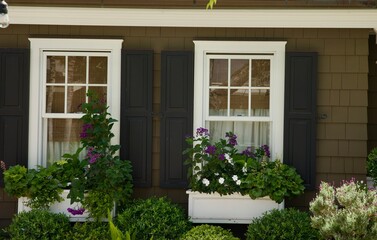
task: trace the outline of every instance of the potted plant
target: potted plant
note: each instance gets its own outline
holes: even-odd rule
[[[189,155],[186,162],[189,166],[189,178],[191,190],[187,191],[189,195],[189,214],[194,222],[233,223],[250,223],[253,218],[261,216],[265,211],[283,208],[283,202],[285,197],[289,197],[301,194],[304,190],[303,181],[294,168],[282,163],[280,160],[271,161],[269,147],[265,145],[253,150],[250,147],[242,151],[237,150],[237,136],[231,132],[226,133],[226,139],[221,139],[217,142],[211,143],[208,130],[204,128],[198,128],[195,137],[189,137],[185,139],[189,146],[183,153]],[[229,211],[223,213],[222,210]]]
[[[120,146],[111,144],[111,140],[114,135],[111,131],[113,125],[116,120],[111,117],[105,102],[100,100],[94,93],[88,92],[89,102],[81,105],[84,113],[82,118],[83,124],[82,131],[80,135],[81,142],[81,146],[75,153],[63,155],[63,160],[57,162],[45,168],[40,166],[36,169],[29,169],[19,166],[14,166],[4,171],[5,189],[9,194],[18,197],[24,197],[19,200],[19,210],[31,208],[49,208],[54,212],[63,212],[79,221],[85,219],[88,215],[96,220],[106,218],[108,209],[113,209],[115,204],[128,200],[132,192],[132,168],[130,162],[119,158],[118,153]],[[80,153],[84,151],[86,152],[84,160],[80,158]],[[63,200],[67,207],[63,207],[58,202]],[[44,200],[43,204],[34,204],[40,202]]]
[[[369,154],[367,160],[367,186],[371,188],[377,186],[377,148],[373,148]]]

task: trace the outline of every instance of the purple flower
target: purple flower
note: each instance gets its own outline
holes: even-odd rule
[[[220,154],[218,157],[218,159],[222,161],[225,160],[225,155],[224,154]]]
[[[269,146],[268,145],[265,145],[261,146],[261,147],[265,153],[265,154],[269,159],[270,157],[270,153]]]
[[[251,158],[255,158],[255,156],[252,151],[251,147],[247,147],[242,153],[242,155],[244,155]]]
[[[216,150],[216,147],[211,145],[210,145],[205,149],[205,153],[212,155],[214,155]]]
[[[88,136],[88,130],[91,130],[93,128],[92,124],[84,124],[82,127],[82,132],[80,134],[80,138],[87,138]]]
[[[196,135],[199,136],[209,136],[209,132],[208,129],[200,127],[201,128],[197,128]]]
[[[67,211],[73,215],[82,215],[85,211],[85,209],[83,208],[74,209],[72,208],[67,208]]]
[[[228,141],[230,145],[235,146],[237,145],[237,136],[231,132],[227,132],[225,136],[228,138],[229,138]]]
[[[100,157],[102,156],[98,153],[96,153],[94,148],[93,147],[89,147],[88,149],[87,156],[89,159],[89,163],[92,164],[96,162],[99,157]]]

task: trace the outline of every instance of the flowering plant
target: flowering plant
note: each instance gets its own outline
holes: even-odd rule
[[[197,191],[205,193],[211,193],[216,192],[222,195],[236,193],[247,194],[253,199],[260,197],[268,196],[273,200],[279,203],[283,201],[285,197],[302,194],[304,189],[303,181],[294,168],[282,163],[278,160],[270,161],[270,153],[268,145],[264,145],[253,151],[250,146],[240,153],[237,149],[237,137],[232,131],[225,134],[226,139],[221,139],[217,142],[211,143],[208,130],[204,128],[198,128],[195,137],[187,137],[186,140],[189,146],[183,153],[188,155],[186,162],[190,167],[188,172],[189,176],[190,186],[193,191]]]
[[[115,203],[126,201],[130,196],[132,192],[132,167],[129,161],[120,159],[117,153],[121,145],[111,145],[111,139],[115,136],[111,131],[113,125],[116,120],[111,117],[107,110],[108,108],[103,101],[99,100],[97,96],[88,91],[89,102],[82,105],[85,115],[80,119],[84,122],[80,136],[82,147],[77,150],[75,154],[66,154],[62,156],[65,158],[64,170],[65,180],[71,183],[68,197],[71,198],[71,203],[78,202],[82,203],[83,207],[89,211],[91,216],[97,219],[106,216],[108,209],[112,209]],[[68,209],[68,211],[74,214],[83,214],[83,209]],[[86,148],[86,158],[80,159],[80,153]]]
[[[314,200],[310,202],[310,210],[313,215],[311,218],[313,227],[319,229],[320,236],[324,239],[377,239],[377,203],[376,190],[367,189],[366,185],[361,182],[357,182],[353,179],[349,181],[344,181],[340,187],[335,187],[325,182],[321,183],[319,192]]]
[[[367,176],[371,177],[373,180],[375,186],[377,187],[377,148],[373,148],[369,154],[368,153],[367,164]]]

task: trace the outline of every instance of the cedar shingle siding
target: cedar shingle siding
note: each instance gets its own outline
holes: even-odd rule
[[[368,75],[368,45],[369,29],[289,29],[199,28],[169,28],[147,27],[91,27],[69,26],[36,26],[12,25],[6,29],[0,29],[0,48],[30,48],[28,37],[44,37],[77,38],[81,36],[87,38],[124,38],[123,48],[129,50],[137,50],[144,49],[153,51],[153,77],[152,112],[161,113],[161,52],[165,50],[194,51],[193,39],[244,40],[287,40],[286,52],[316,52],[318,56],[317,87],[317,100],[316,105],[318,115],[327,116],[326,118],[317,120],[316,129],[316,187],[321,180],[338,183],[342,180],[352,177],[365,180],[365,160],[367,153],[367,137]],[[151,183],[151,187],[145,188],[135,188],[134,197],[145,197],[155,195],[166,195],[175,202],[187,208],[187,197],[183,188],[160,188],[161,178],[160,167],[164,160],[160,158],[160,149],[161,125],[160,118],[152,117]],[[287,202],[288,206],[306,207],[316,192],[312,191],[304,195]],[[0,188],[0,209],[7,209],[15,210],[15,205],[5,201],[6,197]],[[3,226],[9,223],[9,214],[5,216],[1,210],[0,223]],[[15,1],[7,0],[9,4],[23,1]],[[87,4],[95,4],[94,0]],[[110,0],[105,2],[119,2]],[[349,1],[340,1],[344,4]]]

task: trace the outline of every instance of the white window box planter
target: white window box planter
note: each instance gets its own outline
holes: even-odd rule
[[[89,217],[89,213],[90,212],[86,211],[81,215],[73,215],[66,210],[70,208],[76,209],[81,207],[81,204],[79,203],[70,204],[70,199],[66,197],[69,193],[69,190],[63,190],[63,192],[61,195],[63,199],[64,200],[60,202],[56,202],[50,206],[49,211],[53,213],[62,213],[68,216],[71,222],[83,222],[93,220]],[[18,199],[18,213],[25,211],[29,211],[32,209],[25,205],[28,199],[25,197],[23,197]],[[111,212],[111,213],[114,218],[115,215],[115,206]],[[104,220],[107,221],[106,217]]]
[[[222,196],[216,193],[210,194],[196,192],[189,190],[185,192],[189,195],[189,203],[188,214],[192,222],[197,223],[220,223],[229,224],[233,223],[244,224],[249,224],[254,218],[262,216],[263,213],[275,209],[284,209],[284,202],[279,204],[267,197],[259,198],[254,200],[247,196],[243,196],[240,194],[224,195]]]

